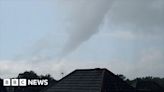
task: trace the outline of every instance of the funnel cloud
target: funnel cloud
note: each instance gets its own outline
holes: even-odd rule
[[[67,20],[67,31],[69,31],[69,37],[68,41],[63,49],[61,53],[61,57],[63,57],[67,55],[75,50],[84,42],[88,40],[95,34],[99,31],[99,27],[103,22],[103,20],[109,9],[112,2],[111,0],[82,0],[80,1],[70,0],[69,4],[70,3],[71,3],[68,9],[69,9],[70,14]]]

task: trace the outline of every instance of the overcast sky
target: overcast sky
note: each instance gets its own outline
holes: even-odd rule
[[[33,70],[39,74],[45,74],[49,73],[58,79],[61,78],[61,72],[67,74],[75,69],[91,68],[95,68],[99,67],[108,69],[116,74],[123,74],[129,78],[133,78],[145,76],[151,76],[164,77],[164,16],[164,0],[0,0],[0,77],[5,78],[15,77],[17,74],[26,70]]]

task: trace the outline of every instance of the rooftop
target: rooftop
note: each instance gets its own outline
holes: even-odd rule
[[[60,80],[59,81],[57,84],[53,85],[44,91],[45,92],[121,92],[123,91],[130,92],[134,91],[134,88],[130,86],[125,82],[117,76],[108,70],[103,68],[104,69],[97,68],[95,69],[79,69],[74,71],[66,76]]]

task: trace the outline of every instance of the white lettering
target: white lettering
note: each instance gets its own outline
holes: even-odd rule
[[[3,79],[3,86],[10,86],[10,79]]]
[[[26,81],[27,83],[26,79],[19,79],[19,86],[26,86],[27,85]]]
[[[31,80],[28,80],[28,85],[35,85],[33,86],[38,85],[46,85],[44,86],[48,85],[48,80],[46,79],[44,80],[35,79]]]

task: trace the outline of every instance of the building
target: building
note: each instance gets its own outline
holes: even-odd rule
[[[42,92],[134,92],[135,90],[134,88],[130,86],[120,78],[108,70],[106,69],[102,69],[96,68],[98,69],[86,69],[76,70],[69,74],[65,77],[60,80],[59,81],[59,82],[55,84],[50,86]]]

